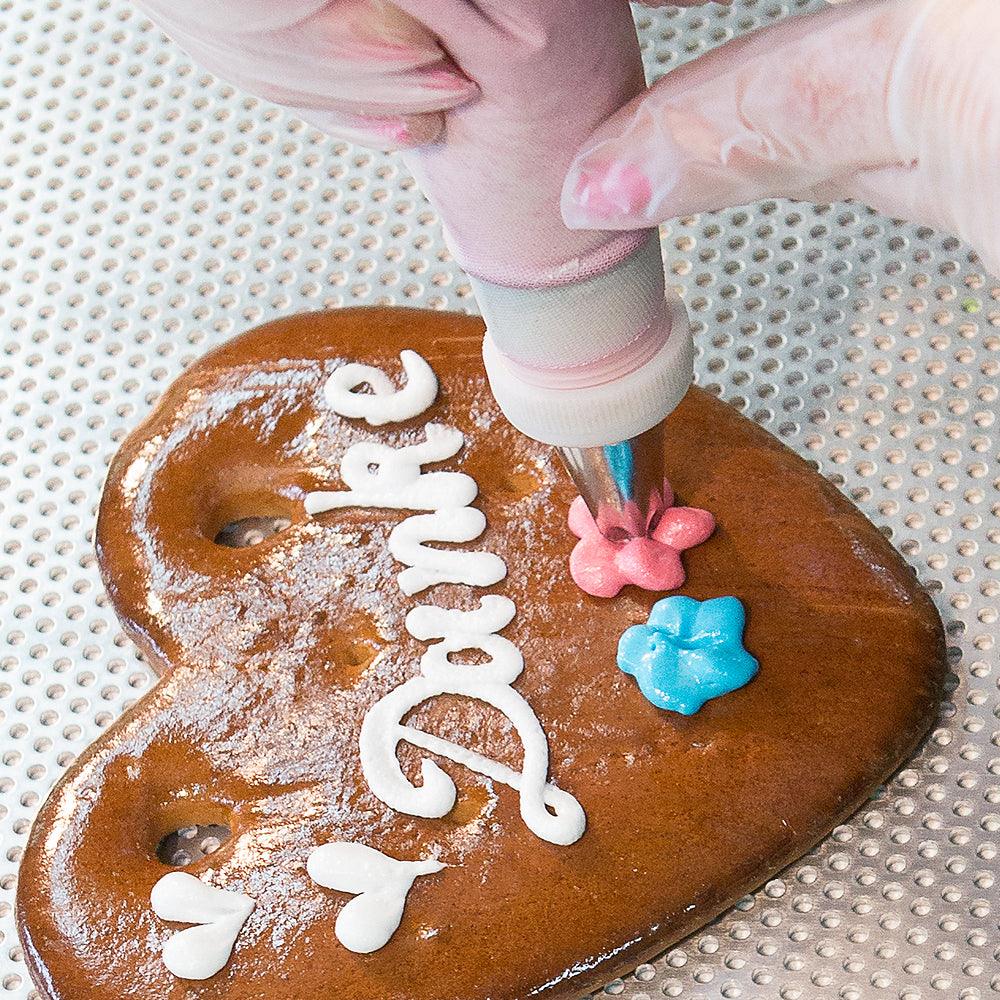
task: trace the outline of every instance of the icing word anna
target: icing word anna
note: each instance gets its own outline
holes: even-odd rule
[[[384,696],[366,715],[360,735],[360,762],[371,791],[395,811],[436,819],[449,813],[456,800],[455,782],[430,758],[422,760],[422,785],[412,785],[402,772],[395,752],[401,740],[456,762],[518,791],[523,822],[539,837],[557,845],[573,844],[585,831],[586,817],[577,799],[547,780],[549,759],[547,737],[529,703],[511,686],[525,667],[518,647],[497,633],[509,624],[517,612],[512,600],[494,595],[481,598],[479,608],[468,612],[422,603],[407,614],[406,628],[417,640],[436,640],[421,658],[420,673]],[[396,449],[374,441],[354,444],[344,453],[339,470],[348,490],[311,492],[304,503],[308,513],[316,514],[338,508],[359,507],[417,511],[393,529],[388,543],[392,556],[407,567],[397,577],[401,590],[410,596],[442,582],[485,587],[504,579],[508,569],[501,557],[487,551],[446,551],[427,546],[427,541],[472,543],[486,528],[483,512],[469,506],[479,493],[475,480],[462,472],[424,472],[421,466],[455,457],[465,443],[461,431],[428,422],[423,441]],[[437,378],[427,362],[413,351],[400,355],[408,383],[397,391],[384,373],[368,365],[352,364],[336,369],[324,389],[327,402],[339,415],[364,418],[372,426],[415,418],[436,398]],[[524,760],[519,772],[467,748],[401,723],[403,717],[422,702],[443,694],[460,695],[490,704],[506,715],[522,741]],[[466,650],[482,650],[490,660],[476,665],[450,662],[449,655]],[[371,393],[355,392],[363,384],[370,386]]]

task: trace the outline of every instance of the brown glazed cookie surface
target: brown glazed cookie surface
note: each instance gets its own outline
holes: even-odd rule
[[[363,1000],[513,1000],[530,996],[573,997],[612,978],[702,924],[801,854],[853,810],[910,753],[933,719],[945,667],[940,619],[910,570],[877,530],[832,487],[769,435],[702,391],[692,390],[670,420],[667,472],[680,502],[712,511],[719,525],[710,540],[684,554],[690,597],[738,596],[747,610],[746,646],[761,663],[757,679],[687,718],[652,707],[614,661],[619,636],[662,596],[628,588],[612,601],[587,597],[569,579],[566,511],[575,493],[553,454],[509,427],[489,394],[480,359],[481,322],[432,312],[368,309],[298,316],[250,332],[213,352],[184,374],[122,448],[110,470],[97,533],[103,576],[120,617],[163,679],[72,766],[39,814],[21,866],[17,916],[28,963],[42,995],[52,1000]],[[580,800],[588,831],[568,848],[541,841],[521,821],[517,792],[439,759],[460,792],[454,811],[439,820],[395,813],[371,793],[360,770],[357,739],[366,710],[415,672],[426,645],[406,633],[404,617],[418,603],[473,609],[485,592],[512,598],[518,614],[503,632],[524,654],[525,670],[513,686],[528,700],[549,738],[550,779]],[[420,441],[428,420],[462,430],[466,447],[440,467],[474,476],[488,530],[465,548],[496,552],[508,563],[508,578],[486,589],[448,584],[408,597],[399,588],[386,537],[407,512],[352,508],[308,518],[302,500],[311,489],[343,489],[337,468],[349,444],[373,439],[395,447]],[[151,912],[150,889],[169,870],[156,850],[166,834],[196,824],[219,824],[233,832],[222,848],[184,869],[257,900],[224,970],[204,982],[176,979],[161,963],[162,943],[179,929]],[[333,840],[359,841],[403,860],[438,855],[449,867],[414,884],[399,928],[385,947],[367,956],[350,952],[334,936],[335,917],[349,897],[313,884],[304,868],[311,849]],[[419,351],[441,380],[437,401],[421,418],[378,427],[336,416],[323,401],[323,385],[345,358],[377,366],[397,381],[403,348]],[[421,705],[407,721],[518,769],[522,747],[505,717],[485,703],[446,695]],[[288,518],[290,526],[251,548],[230,548],[213,541],[225,524],[254,516]],[[422,752],[404,744],[399,753],[406,775],[417,782]]]

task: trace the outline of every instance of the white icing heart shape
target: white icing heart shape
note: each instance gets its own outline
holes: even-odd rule
[[[436,873],[448,866],[432,859],[413,862],[397,860],[363,844],[350,842],[333,842],[314,849],[307,861],[307,870],[310,877],[321,886],[350,894],[354,896],[340,911],[335,926],[335,934],[342,945],[352,952],[365,954],[379,950],[388,942],[400,924],[408,893],[417,877]]]
[[[162,948],[162,959],[168,970],[179,978],[194,980],[208,979],[220,971],[229,960],[235,941],[256,904],[254,900],[244,894],[220,889],[204,883],[189,873],[172,872],[163,876],[152,889],[150,899],[153,911],[163,920],[197,925],[178,932],[168,939]]]

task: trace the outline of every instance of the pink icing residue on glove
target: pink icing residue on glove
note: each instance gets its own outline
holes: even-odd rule
[[[668,591],[681,586],[686,578],[680,555],[682,551],[704,542],[713,532],[716,523],[711,512],[695,508],[672,507],[673,497],[667,486],[664,499],[667,507],[650,536],[630,538],[620,542],[610,540],[601,534],[584,500],[578,497],[571,506],[568,518],[569,528],[579,539],[570,557],[570,572],[577,585],[588,594],[600,597],[615,597],[627,583],[652,591]]]

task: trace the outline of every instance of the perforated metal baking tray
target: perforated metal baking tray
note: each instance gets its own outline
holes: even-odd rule
[[[149,687],[150,674],[120,630],[101,591],[91,547],[95,512],[107,463],[118,444],[186,363],[223,339],[276,316],[324,306],[393,303],[440,309],[474,309],[469,285],[444,248],[436,218],[396,159],[331,142],[301,123],[205,74],[123,0],[0,0],[0,839],[0,996],[33,995],[14,932],[13,903],[19,857],[36,808],[73,757]],[[1000,660],[996,651],[1000,602],[1000,390],[1000,288],[966,246],[945,234],[889,220],[858,206],[768,202],[675,222],[662,230],[668,266],[696,326],[698,380],[809,458],[883,528],[933,594],[947,626],[953,674],[938,726],[917,758],[819,848],[705,930],[603,991],[610,996],[806,1000],[886,998],[977,1000],[1000,994],[1000,895],[995,876],[1000,829]],[[732,36],[790,13],[788,3],[742,0],[731,7],[637,12],[651,72],[661,72]]]

